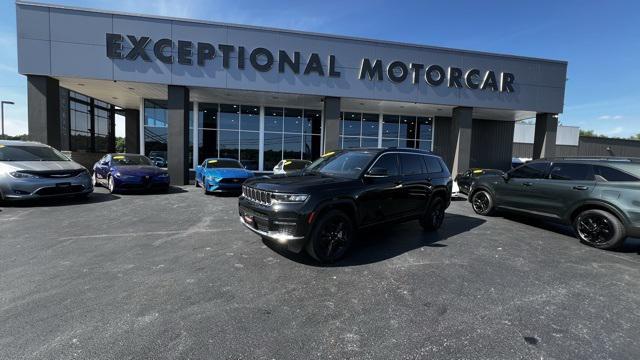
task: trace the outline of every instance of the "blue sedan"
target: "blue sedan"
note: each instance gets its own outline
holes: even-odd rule
[[[106,186],[111,193],[115,193],[124,190],[155,190],[168,191],[170,184],[170,178],[167,171],[158,167],[148,158],[142,155],[136,154],[107,154],[93,166],[93,182],[94,186],[101,185]]]
[[[212,192],[240,191],[242,184],[246,180],[254,176],[253,172],[246,170],[242,164],[238,160],[222,158],[210,158],[204,160],[202,164],[197,166],[196,171],[196,179],[195,183],[196,187],[202,187],[205,194]]]

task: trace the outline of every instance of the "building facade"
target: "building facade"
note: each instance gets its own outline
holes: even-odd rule
[[[165,158],[174,183],[187,184],[190,170],[207,157],[237,157],[249,170],[268,171],[282,158],[314,159],[327,150],[354,147],[409,147],[431,150],[442,156],[456,174],[472,166],[506,167],[511,161],[515,121],[536,117],[534,156],[548,156],[554,154],[557,116],[563,109],[567,62],[286,30],[92,10],[17,1],[18,71],[28,77],[29,134],[35,139],[59,148],[71,147],[65,137],[71,134],[59,93],[66,91],[114,106],[126,116],[126,150]],[[91,124],[89,146],[94,152],[102,133]]]

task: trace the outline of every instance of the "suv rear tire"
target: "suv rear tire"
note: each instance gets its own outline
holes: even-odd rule
[[[343,212],[339,210],[331,210],[318,218],[312,230],[306,248],[309,255],[321,263],[331,263],[336,261],[344,256],[352,244],[354,235],[354,229],[351,219]]]
[[[582,242],[588,245],[601,249],[614,249],[619,247],[623,244],[626,237],[625,228],[619,219],[609,212],[598,209],[591,209],[581,212],[575,219],[573,225],[578,238]]]
[[[419,221],[424,230],[429,231],[433,231],[438,230],[441,226],[443,222],[445,214],[445,205],[444,200],[440,197],[435,197],[429,207],[423,216]]]
[[[494,211],[494,202],[492,197],[490,193],[484,190],[479,190],[472,195],[471,201],[472,207],[475,212],[480,215],[487,216],[491,215]]]

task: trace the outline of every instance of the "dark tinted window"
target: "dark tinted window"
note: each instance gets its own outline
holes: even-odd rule
[[[399,175],[398,163],[396,154],[384,154],[378,159],[372,168],[383,168],[387,169],[387,174],[390,176],[395,176]]]
[[[400,160],[402,172],[403,176],[421,174],[426,172],[425,166],[422,160],[422,155],[406,154],[400,154]]]
[[[631,175],[619,170],[610,167],[604,166],[595,165],[593,166],[595,174],[598,178],[599,181],[610,181],[617,182],[626,181],[628,182],[639,181],[639,179]]]
[[[301,161],[291,160],[287,160],[286,162],[285,160],[283,167],[284,169],[289,171],[294,170],[300,170],[305,168],[311,162]]]
[[[556,180],[594,180],[593,170],[591,165],[587,164],[556,163],[552,165],[550,173],[550,178]]]
[[[534,179],[539,178],[543,178],[549,164],[548,162],[538,162],[526,164],[515,169],[511,171],[510,176],[514,178],[530,178]]]
[[[427,173],[438,173],[442,172],[442,168],[440,162],[436,157],[428,156],[422,156],[423,159],[426,165],[427,171]]]

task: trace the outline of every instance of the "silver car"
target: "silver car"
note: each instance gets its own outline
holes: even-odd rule
[[[14,200],[73,195],[84,198],[93,192],[93,188],[90,174],[88,170],[51,147],[37,142],[0,140],[0,200]]]

